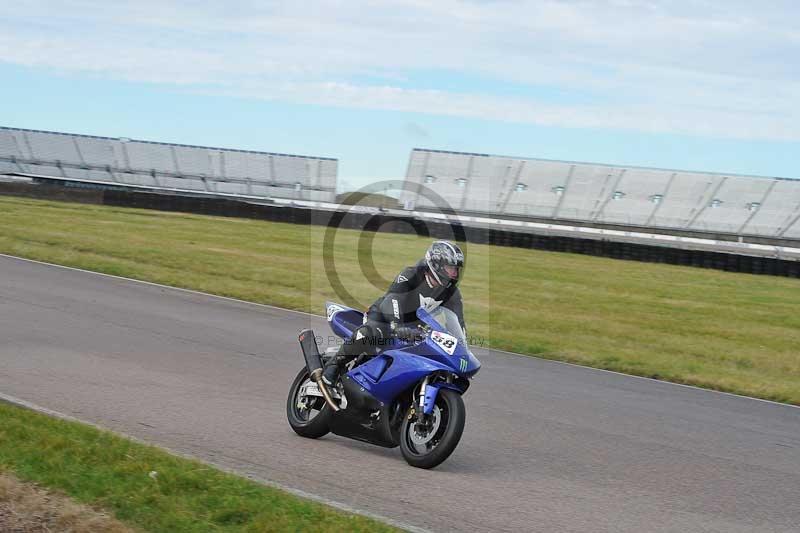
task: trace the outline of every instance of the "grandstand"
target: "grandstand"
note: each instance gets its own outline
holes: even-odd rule
[[[165,143],[0,127],[0,174],[59,178],[65,180],[188,193],[266,198],[280,198],[304,201],[331,202],[335,201],[338,164],[337,159]]]
[[[681,233],[707,233],[744,237],[752,236],[783,240],[800,238],[800,180],[685,171],[512,157],[422,149],[413,149],[410,156],[405,190],[400,200],[409,208],[421,210],[437,208],[422,192],[427,187],[458,212],[482,214],[498,218],[517,218],[583,225],[665,230]]]

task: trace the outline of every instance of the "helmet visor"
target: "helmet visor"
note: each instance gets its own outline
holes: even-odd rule
[[[444,271],[447,277],[452,280],[458,280],[460,273],[460,268],[456,266],[448,265],[444,265]]]

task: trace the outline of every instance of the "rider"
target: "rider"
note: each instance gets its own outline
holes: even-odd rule
[[[416,310],[421,307],[430,312],[440,305],[452,310],[457,316],[461,326],[465,330],[462,300],[457,284],[460,279],[464,265],[464,254],[459,246],[449,241],[442,240],[433,242],[422,259],[415,265],[403,269],[393,282],[386,294],[375,301],[365,315],[365,321],[341,347],[335,356],[326,363],[322,379],[325,384],[330,386],[335,384],[344,365],[362,353],[376,353],[378,347],[388,345],[392,339],[421,340],[425,335],[417,326]]]

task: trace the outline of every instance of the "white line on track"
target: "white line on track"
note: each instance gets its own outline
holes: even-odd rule
[[[407,524],[376,514],[354,508],[346,504],[266,479],[249,474],[245,475],[224,466],[165,448],[156,444],[114,431],[94,423],[78,419],[70,415],[58,412],[22,399],[0,392],[0,401],[63,420],[85,424],[99,430],[108,432],[144,445],[157,447],[170,454],[193,460],[197,460],[221,470],[239,477],[245,477],[261,484],[287,492],[299,497],[317,502],[337,509],[346,512],[363,516],[414,533],[432,533],[428,530]],[[3,257],[12,257],[4,254],[0,254]]]
[[[608,373],[628,378],[633,378],[673,386],[681,387],[691,389],[705,393],[710,393],[734,397],[742,399],[755,401],[789,408],[800,409],[800,405],[790,404],[728,392],[715,390],[692,385],[679,383],[641,376],[605,369],[586,366],[568,362],[541,358],[534,355],[528,355],[492,348],[488,350],[495,352],[515,356],[528,357],[532,357],[545,362],[569,366],[591,371]]]
[[[318,315],[311,313],[228,297],[198,291],[130,278],[56,264],[0,253],[0,257],[8,258],[53,267],[113,278],[152,286],[225,300],[243,304],[261,307],[324,319],[323,315]],[[597,372],[603,372],[621,376],[692,389],[703,392],[724,395],[771,404],[779,406],[800,409],[800,406],[784,403],[727,392],[667,381],[641,376],[632,375],[610,370],[585,366],[567,362],[541,358],[531,355],[522,354],[491,348],[490,351],[520,357],[533,358],[550,363],[569,366]]]
[[[0,253],[0,257],[6,258],[74,271],[106,277],[157,287],[172,290],[230,301],[238,303],[261,307],[319,318],[325,318],[321,315],[311,313],[255,302],[229,297],[178,287],[161,284],[153,282],[120,276],[94,271],[73,267],[51,263],[5,254]]]

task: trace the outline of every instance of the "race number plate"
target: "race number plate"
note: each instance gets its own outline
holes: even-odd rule
[[[431,336],[431,339],[449,355],[453,355],[458,341],[454,336],[445,333],[434,331]]]

